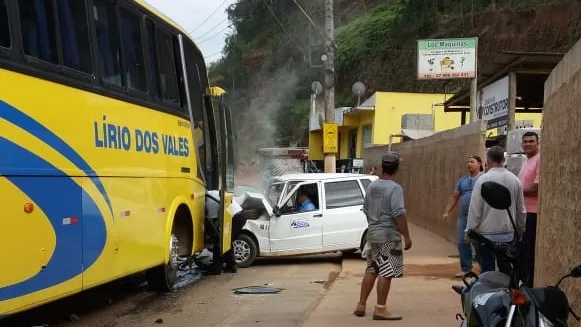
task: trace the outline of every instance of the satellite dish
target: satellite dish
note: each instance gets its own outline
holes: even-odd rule
[[[322,93],[323,89],[323,88],[322,84],[318,81],[314,81],[311,85],[312,92],[315,94],[319,94]]]
[[[364,94],[366,90],[366,86],[361,82],[359,81],[355,83],[354,83],[352,87],[352,91],[354,95],[360,96]]]
[[[353,94],[357,96],[358,100],[357,101],[357,107],[359,107],[361,100],[361,96],[365,93],[366,89],[366,87],[362,82],[358,81],[359,82],[354,83],[352,87],[352,90]]]

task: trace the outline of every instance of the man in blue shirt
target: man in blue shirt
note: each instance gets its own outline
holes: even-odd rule
[[[464,231],[467,225],[468,215],[471,197],[474,185],[476,181],[482,174],[483,169],[482,160],[479,156],[472,156],[468,158],[467,166],[469,174],[461,177],[457,182],[455,191],[449,198],[443,217],[446,222],[450,214],[459,201],[460,202],[459,215],[457,222],[457,244],[460,260],[461,272],[456,275],[457,278],[471,271],[473,267],[472,262],[472,249],[471,244],[466,244],[464,241]]]
[[[317,210],[315,206],[310,199],[308,194],[307,193],[304,189],[300,189],[298,192],[298,203],[300,204],[299,211],[300,212],[306,212],[315,211]]]

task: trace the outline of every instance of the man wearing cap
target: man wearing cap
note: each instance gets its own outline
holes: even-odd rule
[[[366,236],[369,247],[369,251],[367,255],[367,268],[361,286],[360,300],[354,312],[355,315],[360,317],[365,315],[367,299],[372,290],[377,278],[377,303],[373,316],[373,320],[401,320],[402,317],[389,312],[386,307],[387,300],[392,278],[403,278],[403,249],[409,250],[412,245],[407,224],[402,187],[393,180],[398,170],[400,162],[399,154],[390,150],[382,156],[382,173],[380,178],[374,181],[368,186],[364,203],[363,210],[367,217],[368,229]]]

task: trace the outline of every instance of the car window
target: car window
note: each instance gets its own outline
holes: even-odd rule
[[[300,183],[300,181],[290,181],[288,182],[287,183],[287,187],[284,194],[283,193],[282,197],[286,197],[293,189],[296,185]]]
[[[315,181],[315,183],[305,184],[296,189],[290,197],[288,201],[282,206],[281,211],[281,215],[299,213],[300,211],[301,204],[298,199],[300,193],[303,191],[307,194],[309,200],[314,206],[317,211],[320,207],[319,202],[319,198],[318,185]],[[313,209],[308,211],[314,211]]]
[[[368,186],[371,184],[371,180],[369,179],[360,179],[360,181],[362,185],[364,190],[367,190]]]
[[[325,183],[326,208],[331,209],[354,206],[363,205],[363,195],[359,186],[356,180],[352,180],[348,181],[330,182]]]

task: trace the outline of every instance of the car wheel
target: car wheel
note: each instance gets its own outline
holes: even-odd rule
[[[246,234],[240,234],[237,239],[233,243],[233,247],[235,260],[238,267],[242,268],[246,268],[250,266],[255,260],[258,255],[258,247],[256,243],[252,237]]]

